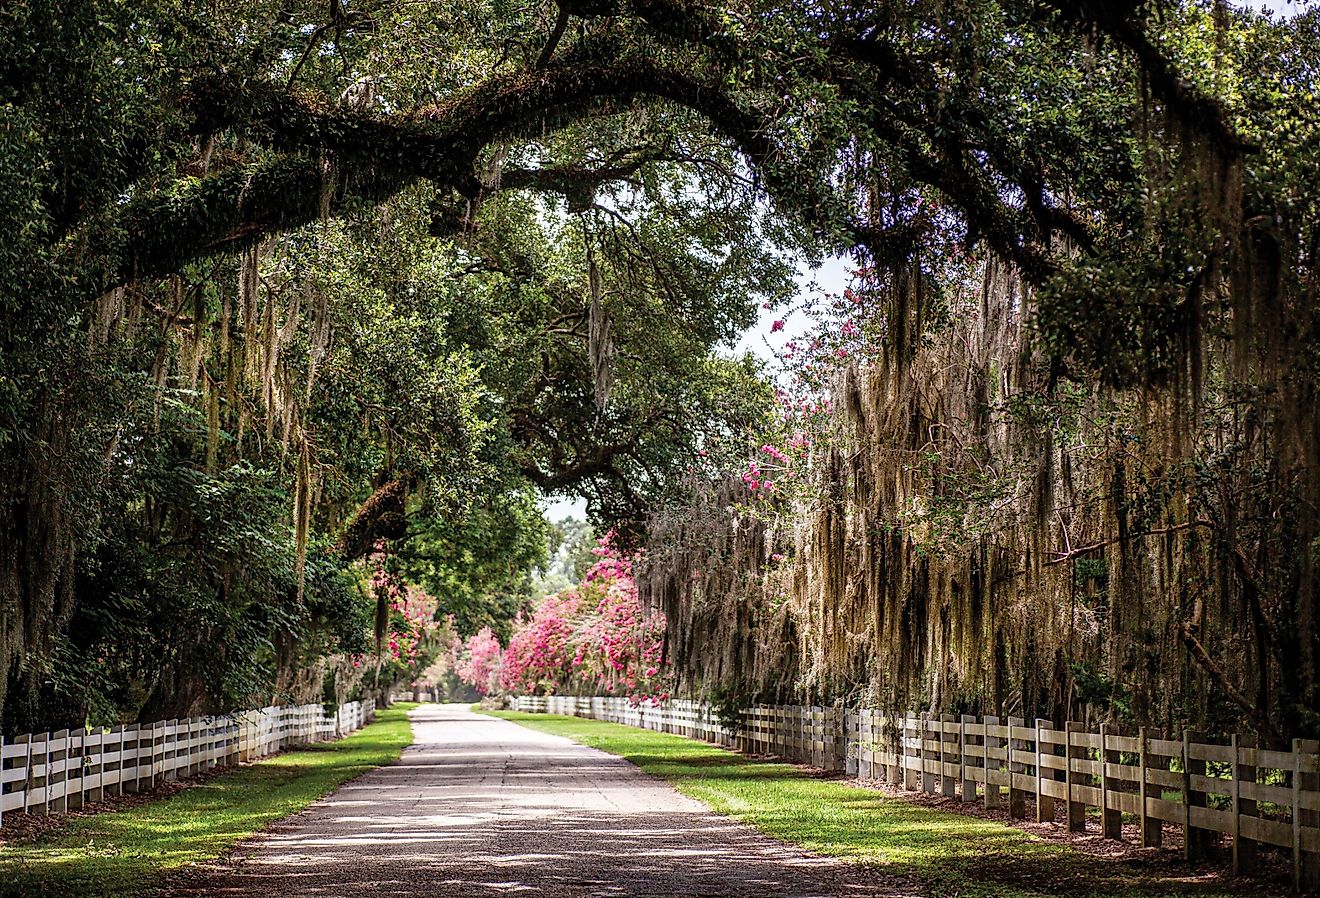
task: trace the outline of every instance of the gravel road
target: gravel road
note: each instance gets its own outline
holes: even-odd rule
[[[906,894],[859,867],[808,855],[719,816],[619,758],[508,722],[476,714],[459,705],[423,705],[411,713],[416,741],[396,763],[371,772],[244,844],[221,865],[197,872],[170,893],[177,896],[242,896],[246,898],[329,898],[333,896],[480,896],[514,894],[557,896],[746,896],[750,898],[829,896],[893,896]]]

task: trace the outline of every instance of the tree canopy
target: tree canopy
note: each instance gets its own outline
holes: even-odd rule
[[[893,283],[879,325],[894,360],[912,359],[940,312],[935,259],[983,251],[1014,270],[1034,297],[1029,353],[1042,391],[1065,383],[1158,396],[1171,417],[1170,452],[1192,444],[1208,382],[1226,377],[1252,391],[1280,475],[1269,482],[1299,499],[1291,540],[1303,550],[1290,582],[1306,696],[1314,692],[1314,502],[1319,496],[1314,392],[1317,32],[1314,12],[1282,23],[1212,2],[1029,2],[977,0],[808,4],[666,0],[412,3],[388,0],[198,4],[53,1],[9,3],[0,14],[0,215],[6,227],[0,373],[0,651],[7,682],[39,715],[71,688],[68,674],[122,651],[142,695],[169,695],[178,706],[244,701],[319,656],[352,655],[369,589],[359,562],[385,546],[411,574],[452,596],[460,628],[494,622],[474,597],[516,596],[519,565],[534,563],[544,525],[531,510],[533,491],[586,495],[596,518],[638,538],[649,510],[675,495],[686,471],[730,461],[771,424],[771,387],[752,362],[715,351],[792,293],[793,259],[847,251]],[[109,618],[139,626],[156,615],[194,629],[196,660],[159,656],[175,636],[114,637]],[[378,645],[389,603],[375,599]]]

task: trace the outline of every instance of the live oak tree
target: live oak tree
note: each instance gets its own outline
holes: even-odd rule
[[[337,569],[392,542],[405,569],[432,587],[442,586],[462,628],[517,610],[506,601],[543,541],[538,516],[523,510],[527,485],[588,492],[600,512],[636,519],[643,497],[661,488],[703,429],[736,430],[762,393],[750,367],[709,356],[709,347],[749,325],[757,302],[774,300],[788,288],[787,268],[771,246],[777,236],[729,152],[675,121],[661,151],[638,146],[639,122],[598,137],[581,133],[544,152],[609,154],[621,162],[606,173],[552,183],[555,206],[491,196],[465,210],[461,231],[437,241],[450,197],[417,183],[373,205],[352,201],[288,233],[253,233],[237,256],[221,245],[158,279],[139,273],[88,302],[81,292],[102,280],[123,248],[143,245],[137,232],[111,247],[96,229],[134,205],[138,193],[175,194],[270,155],[236,137],[171,145],[159,131],[155,171],[126,174],[133,186],[76,222],[15,213],[32,245],[15,247],[15,291],[7,293],[10,346],[6,385],[13,387],[5,484],[18,504],[5,553],[12,590],[4,613],[10,730],[126,710],[157,717],[266,699],[272,686],[304,679],[318,652],[362,652],[363,600]],[[31,64],[124,70],[117,34],[141,34],[142,71],[210,50],[203,25],[182,38],[146,8],[134,20],[114,8],[47,18],[45,10],[17,10],[15,20],[49,58]],[[33,197],[79,188],[63,177],[41,179],[82,150],[116,155],[119,120],[97,121],[97,102],[73,103],[78,90],[98,88],[96,79],[42,80],[32,70],[27,108],[44,116],[33,142],[80,116],[89,146],[54,145],[51,165],[12,169]],[[116,89],[137,103],[134,128],[172,127],[171,92],[130,72]],[[28,427],[45,428],[71,446],[53,453]],[[685,174],[685,162],[714,172]]]
[[[319,529],[342,558],[406,535],[410,515],[463,507],[466,481],[500,493],[520,479],[548,490],[585,489],[603,516],[635,516],[700,440],[734,434],[756,419],[754,377],[707,350],[749,321],[759,290],[772,302],[787,286],[768,246],[812,240],[816,249],[853,250],[882,270],[902,271],[935,236],[992,251],[1036,290],[1044,381],[1165,391],[1176,419],[1171,455],[1191,431],[1216,339],[1227,336],[1239,379],[1261,390],[1259,413],[1279,465],[1268,487],[1301,499],[1289,540],[1301,550],[1280,595],[1296,622],[1289,651],[1302,697],[1316,690],[1313,549],[1317,464],[1310,344],[1314,327],[1314,111],[1298,100],[1314,87],[1314,21],[1276,25],[1197,3],[963,2],[702,5],[678,0],[415,4],[331,0],[329,4],[13,3],[0,15],[6,137],[0,159],[6,225],[5,362],[0,399],[6,518],[0,528],[5,666],[46,653],[75,604],[75,571],[103,506],[104,468],[123,459],[116,423],[149,377],[162,389],[167,350],[115,365],[91,365],[86,347],[97,322],[148,315],[193,354],[183,370],[207,423],[189,455],[204,470],[228,459],[219,419],[241,420],[224,380],[208,385],[203,357],[239,353],[258,433],[291,487],[295,585]],[[292,326],[294,291],[270,298],[282,271],[310,303],[360,292],[379,330],[342,358],[340,422],[355,414],[372,436],[355,442],[331,423],[334,390],[315,388],[315,334]],[[327,289],[288,260],[334,231],[338,220],[402,235],[403,251],[352,271],[353,290]],[[456,292],[466,265],[481,286],[408,308],[425,252],[457,254],[437,275]],[[891,331],[899,358],[916,351],[920,329]],[[420,221],[444,248],[415,252]],[[435,401],[404,409],[396,398],[421,394]]]

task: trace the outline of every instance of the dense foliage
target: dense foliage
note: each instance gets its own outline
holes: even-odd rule
[[[675,658],[718,673],[722,690],[811,688],[842,695],[869,683],[942,706],[997,701],[1032,709],[1058,699],[1019,673],[1047,669],[1076,701],[1103,693],[1110,709],[1160,689],[1165,717],[1200,721],[1222,696],[1269,739],[1316,730],[1320,447],[1316,390],[1320,31],[1315,11],[1276,21],[1210,0],[929,0],[825,4],[604,0],[525,4],[242,0],[209,10],[167,0],[19,2],[0,8],[0,260],[0,644],[5,722],[77,720],[99,705],[160,714],[309,689],[345,694],[369,618],[380,649],[393,613],[363,561],[384,543],[390,572],[424,588],[464,633],[501,624],[526,603],[545,531],[533,495],[577,491],[630,542],[685,478],[734,477],[697,498],[694,526],[656,544],[680,553],[653,592],[668,609]],[[771,390],[752,364],[713,352],[791,291],[789,253],[855,252],[867,272],[868,311],[823,344],[844,369],[809,398],[834,437],[774,433]],[[732,499],[786,490],[775,470],[808,451],[804,512],[792,590],[805,613],[760,615],[761,565],[789,547],[727,518]],[[1054,633],[1063,589],[1088,595],[1095,633],[1058,655],[1014,634]],[[714,626],[690,626],[710,594],[728,611]],[[761,646],[800,646],[807,664],[779,664]],[[758,469],[730,471],[751,433]]]
[[[464,199],[446,177],[424,183],[397,170],[384,131],[367,178],[342,152],[309,150],[219,119],[209,88],[229,79],[278,91],[329,117],[378,123],[510,65],[501,48],[526,24],[436,8],[426,25],[407,20],[404,5],[232,4],[211,14],[167,2],[8,4],[0,14],[0,170],[7,241],[0,310],[0,706],[8,733],[126,717],[156,718],[318,696],[334,700],[420,674],[438,644],[489,626],[502,635],[535,597],[534,573],[554,538],[537,505],[542,493],[585,494],[595,514],[634,528],[698,443],[734,437],[763,415],[765,391],[752,364],[712,352],[751,323],[759,303],[780,301],[792,285],[780,246],[797,238],[765,208],[731,152],[679,115],[622,112],[605,126],[562,129],[527,147],[492,146],[475,171],[453,160],[449,172],[490,184]],[[298,130],[315,141],[329,132],[309,120]],[[548,171],[559,156],[584,168]]]

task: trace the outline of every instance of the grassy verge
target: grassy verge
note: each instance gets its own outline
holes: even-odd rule
[[[216,859],[236,842],[255,833],[273,821],[294,813],[348,781],[375,767],[395,760],[413,739],[405,712],[415,705],[401,703],[378,713],[376,721],[341,741],[310,745],[221,775],[162,800],[121,811],[75,818],[33,842],[0,847],[0,896],[92,896],[116,898],[149,894],[161,885],[166,875],[183,865]]]
[[[1223,898],[1268,894],[1240,880],[1228,881],[1213,875],[1196,875],[1179,863],[1163,863],[1146,858],[1121,862],[1084,854],[999,823],[894,800],[877,791],[818,777],[789,764],[758,761],[695,740],[602,722],[549,715],[498,712],[494,715],[618,755],[722,814],[736,818],[772,836],[818,853],[884,866],[888,872],[911,879],[934,896],[999,896],[1023,898],[1064,895],[1092,898],[1161,898],[1166,895]]]

